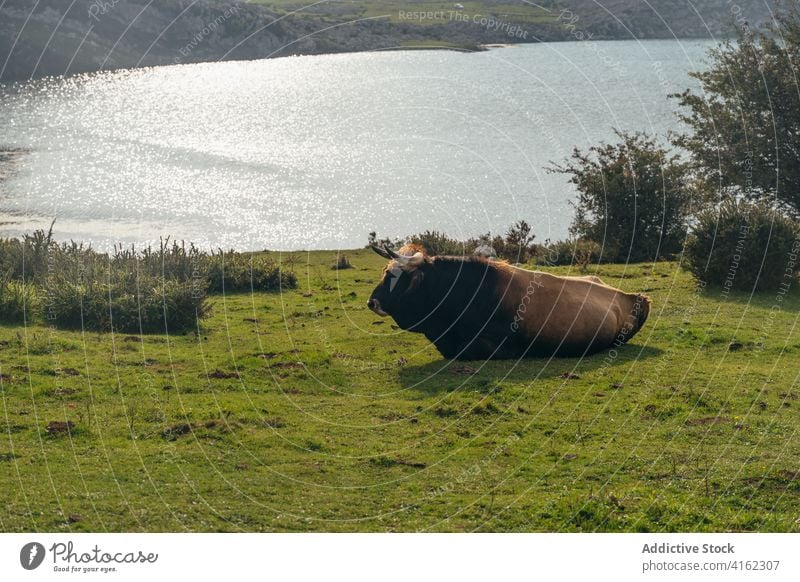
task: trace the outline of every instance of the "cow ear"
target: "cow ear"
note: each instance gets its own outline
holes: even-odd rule
[[[408,287],[405,293],[409,293],[415,291],[419,287],[423,280],[425,275],[423,271],[415,270],[412,275],[412,277]]]

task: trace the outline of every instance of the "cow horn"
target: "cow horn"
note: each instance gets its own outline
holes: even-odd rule
[[[370,245],[374,252],[385,258],[389,259],[393,258],[385,248],[378,247],[377,245],[372,244]]]
[[[419,251],[410,256],[406,255],[401,255],[390,249],[385,245],[384,248],[391,258],[395,260],[399,264],[401,268],[406,269],[415,268],[424,262],[424,255]]]

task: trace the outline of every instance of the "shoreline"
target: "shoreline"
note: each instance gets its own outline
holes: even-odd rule
[[[172,62],[103,68],[55,74],[46,74],[25,78],[0,80],[0,90],[16,88],[31,83],[49,79],[60,80],[123,71],[135,71],[175,66],[184,66],[223,63],[238,63],[304,57],[320,57],[338,55],[379,53],[380,52],[397,52],[446,51],[469,54],[524,47],[529,45],[550,44],[580,44],[584,43],[645,42],[671,41],[675,42],[708,41],[721,43],[729,40],[733,37],[713,37],[691,36],[676,38],[648,38],[644,39],[628,38],[598,38],[587,40],[564,39],[511,43],[489,43],[470,46],[462,46],[441,44],[397,46],[369,49],[339,50],[324,52],[308,52],[249,58],[234,58],[202,60],[176,63]],[[0,155],[9,150],[0,149]],[[20,148],[26,153],[25,148]]]
[[[114,3],[99,3],[95,0],[75,0],[66,8],[31,0],[0,3],[0,83],[17,82],[46,77],[67,77],[79,73],[177,64],[278,58],[283,56],[334,54],[431,45],[479,50],[486,47],[581,40],[646,40],[725,39],[735,32],[734,23],[729,21],[724,0],[713,0],[694,11],[672,6],[665,8],[656,22],[647,11],[633,10],[634,0],[620,0],[630,10],[625,22],[587,0],[570,0],[547,9],[530,3],[514,8],[492,2],[477,2],[453,11],[454,5],[434,2],[423,11],[404,11],[388,3],[377,8],[364,0],[292,11],[280,3],[254,3],[237,0],[209,0],[187,6],[180,0],[163,0],[157,3],[131,0],[130,10],[122,10]],[[741,0],[743,17],[756,29],[771,21],[772,11],[756,0]]]

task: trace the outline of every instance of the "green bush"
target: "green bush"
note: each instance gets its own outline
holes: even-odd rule
[[[429,255],[434,256],[440,256],[444,255],[457,256],[471,255],[473,251],[478,245],[476,244],[469,246],[471,241],[460,241],[445,234],[445,233],[437,231],[425,231],[425,232],[413,235],[409,239],[411,243],[423,246]]]
[[[209,307],[204,293],[198,293],[191,283],[160,279],[144,274],[138,280],[128,281],[123,278],[110,283],[94,281],[84,284],[60,277],[47,288],[44,310],[44,319],[59,327],[66,328],[129,333],[168,333],[181,332],[196,328],[198,320],[207,316]]]
[[[569,181],[578,189],[578,199],[574,204],[576,212],[569,232],[575,237],[603,242],[603,260],[619,262],[655,261],[662,257],[671,257],[682,250],[693,189],[688,166],[677,156],[659,145],[654,138],[645,134],[617,132],[619,143],[594,145],[586,152],[575,149],[570,159],[562,165],[554,165],[549,171],[570,175]]]
[[[446,255],[457,256],[471,256],[477,248],[483,246],[491,246],[498,257],[513,262],[524,263],[529,259],[533,251],[533,241],[535,237],[532,233],[529,224],[523,219],[513,224],[507,231],[505,236],[487,234],[461,241],[438,231],[426,231],[407,238],[409,242],[423,246],[429,255],[436,256]],[[377,239],[373,236],[371,241]]]
[[[331,268],[334,270],[342,270],[354,268],[348,257],[344,254],[337,254],[337,256],[332,263]]]
[[[23,319],[22,305],[27,301],[29,315],[38,290],[41,301],[38,307],[45,321],[61,327],[130,332],[154,332],[181,331],[196,328],[197,320],[209,313],[205,297],[208,291],[265,291],[297,287],[296,275],[265,256],[232,252],[204,253],[193,245],[161,240],[158,246],[142,249],[115,247],[112,253],[100,253],[77,242],[57,243],[52,240],[52,231],[38,230],[20,239],[0,239],[0,273],[7,273],[7,279],[0,287],[0,321],[15,322]]]
[[[699,280],[713,286],[721,286],[726,292],[733,289],[746,291],[773,290],[792,282],[800,267],[800,230],[797,223],[778,211],[762,205],[739,201],[727,201],[715,208],[700,212],[687,243],[683,264]]]
[[[10,279],[35,283],[41,286],[49,286],[56,275],[75,281],[94,282],[108,282],[110,277],[116,282],[125,281],[125,285],[133,286],[140,277],[150,277],[183,283],[203,281],[210,291],[222,291],[224,277],[224,289],[228,291],[256,290],[265,291],[296,287],[296,276],[292,271],[283,269],[273,260],[262,255],[224,251],[205,253],[192,244],[172,242],[167,237],[155,248],[149,246],[142,250],[117,247],[109,254],[96,252],[90,247],[74,242],[59,244],[51,240],[51,233],[39,230],[21,239],[0,239],[0,272],[9,274]]]
[[[505,237],[501,240],[495,242],[495,249],[498,254],[498,256],[512,262],[523,263],[527,262],[533,253],[533,241],[535,237],[529,224],[523,220],[519,220],[512,225],[507,231]]]
[[[282,269],[280,265],[270,258],[259,255],[220,251],[204,258],[204,267],[209,283],[209,292],[269,291],[292,288],[297,286],[296,276],[293,272]]]
[[[35,311],[36,299],[37,299],[35,290],[32,285],[12,280],[0,280],[0,321],[10,323],[19,323],[29,319],[31,314]]]
[[[38,282],[38,277],[44,277],[49,269],[49,251],[54,245],[52,238],[52,224],[50,230],[47,231],[40,229],[31,234],[25,234],[22,240],[16,239],[0,239],[0,271],[13,280],[29,282]]]
[[[535,246],[534,251],[537,264],[550,266],[573,265],[585,265],[600,262],[601,247],[598,243],[584,239],[570,239],[553,242],[546,240],[544,244]]]
[[[8,279],[21,280],[22,275],[23,258],[22,260],[23,246],[22,241],[15,239],[0,239],[0,273],[6,274]]]

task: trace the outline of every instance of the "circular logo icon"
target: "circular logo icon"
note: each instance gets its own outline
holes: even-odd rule
[[[20,562],[23,568],[27,570],[33,570],[40,566],[45,557],[45,549],[43,545],[37,542],[32,542],[24,545],[20,552]]]

